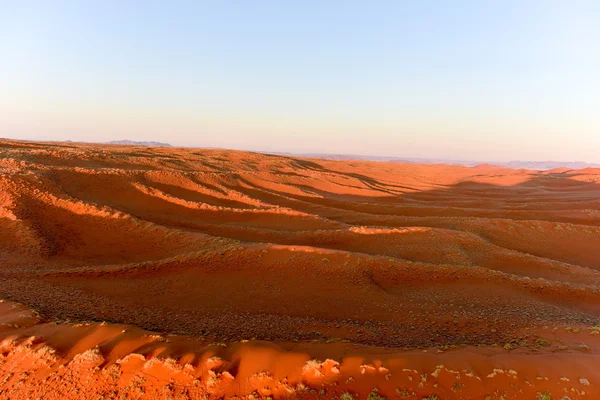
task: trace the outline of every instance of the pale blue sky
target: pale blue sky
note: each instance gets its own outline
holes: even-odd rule
[[[499,161],[516,159],[600,161],[600,0],[438,1],[54,1],[0,0],[0,136],[26,139],[104,141],[116,139],[155,140],[186,146],[212,146],[271,151],[319,152]]]

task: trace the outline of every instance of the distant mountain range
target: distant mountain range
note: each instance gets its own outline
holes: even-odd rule
[[[484,164],[489,164],[502,167],[517,169],[544,170],[549,170],[559,168],[573,169],[596,168],[600,168],[600,164],[574,161],[575,162],[545,161],[523,161],[493,162],[467,161],[463,160],[441,159],[414,158],[376,156],[370,156],[350,154],[303,153],[302,154],[294,153],[279,153],[269,153],[274,154],[323,159],[334,160],[357,160],[368,161],[391,162],[414,164],[441,164],[460,165],[472,167]]]
[[[495,165],[499,165],[499,166],[517,169],[524,168],[522,169],[543,170],[547,170],[559,168],[573,169],[596,168],[600,168],[600,164],[593,163],[579,162],[568,162],[546,161],[511,161],[507,162],[492,163]]]
[[[332,160],[350,160],[367,161],[390,162],[413,164],[440,164],[459,165],[472,167],[484,164],[488,164],[503,167],[515,169],[523,169],[538,170],[542,171],[560,168],[573,169],[596,168],[600,168],[600,164],[575,161],[571,162],[551,161],[522,161],[518,160],[505,162],[500,162],[488,161],[489,162],[476,161],[429,158],[394,157],[384,156],[374,156],[351,154],[306,153],[274,152],[259,152],[260,153],[291,156]],[[168,143],[149,141],[116,140],[106,143],[110,144],[148,146],[173,147]]]
[[[117,140],[113,141],[107,142],[107,144],[131,145],[146,146],[153,146],[168,147],[172,147],[172,145],[171,144],[153,141],[142,141],[122,140]]]

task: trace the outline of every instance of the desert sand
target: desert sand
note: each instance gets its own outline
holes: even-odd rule
[[[0,397],[9,399],[207,398],[448,399],[600,399],[600,169],[530,171],[483,165],[473,167],[311,159],[228,150],[30,142],[0,139]]]

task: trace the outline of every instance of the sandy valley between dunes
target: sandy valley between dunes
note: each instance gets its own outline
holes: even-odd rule
[[[214,398],[440,399],[600,399],[600,169],[534,171],[508,169],[487,165],[472,167],[306,159],[227,150],[189,149],[0,140],[0,313],[0,397],[9,399]]]

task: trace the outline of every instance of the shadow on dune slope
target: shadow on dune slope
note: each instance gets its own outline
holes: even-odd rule
[[[291,340],[323,340],[340,337],[358,343],[397,346],[489,344],[530,339],[524,328],[574,324],[595,325],[600,317],[600,172],[595,170],[539,172],[488,167],[427,166],[369,162],[310,160],[223,150],[147,149],[113,146],[35,144],[25,148],[20,143],[5,141],[2,148],[3,231],[22,233],[0,239],[0,256],[4,262],[0,295],[35,307],[50,315],[63,318],[107,320],[153,329],[202,335],[208,332],[224,340],[251,338]]]

